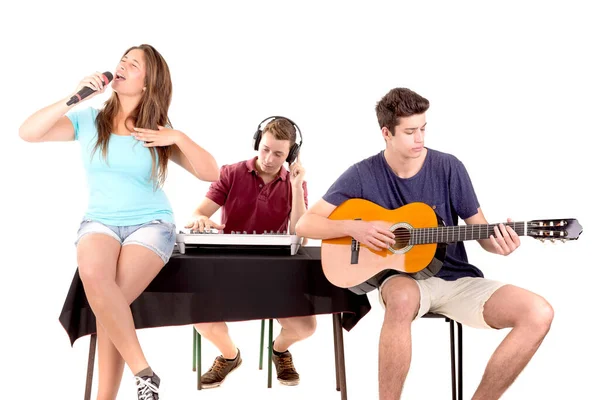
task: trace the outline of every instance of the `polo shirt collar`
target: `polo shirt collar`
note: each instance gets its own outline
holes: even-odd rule
[[[248,168],[248,172],[253,172],[257,174],[258,176],[258,171],[256,168],[256,162],[258,158],[256,155],[255,157],[251,159],[246,161],[246,167]],[[282,181],[286,181],[287,179],[288,171],[282,166],[279,171],[279,177]]]

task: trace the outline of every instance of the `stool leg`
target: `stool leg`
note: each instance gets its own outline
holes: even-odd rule
[[[344,349],[343,338],[343,333],[341,321],[341,314],[334,314],[334,331],[337,337],[337,349],[338,349],[336,357],[338,366],[339,376],[339,382],[340,388],[341,400],[347,400],[347,390],[346,385],[345,364]]]
[[[337,331],[337,326],[336,321],[335,314],[333,314],[333,325],[334,347],[334,354],[335,364],[336,386],[336,390],[340,392],[340,387],[339,378],[340,372],[338,356],[339,352],[339,347]]]
[[[263,361],[264,339],[265,319],[261,320],[261,326],[260,343],[259,370],[263,370]]]
[[[192,325],[193,331],[193,369],[192,369],[195,373],[196,369],[196,357],[197,341],[196,330]]]
[[[456,400],[456,378],[455,349],[454,326],[454,321],[450,319],[449,322],[450,328],[451,362],[452,385],[452,400]]]
[[[202,375],[201,360],[201,335],[196,331],[196,352],[197,374],[197,390],[202,390],[201,375]]]
[[[463,344],[462,327],[462,323],[457,323],[458,329],[458,400],[463,400]]]
[[[273,345],[273,319],[269,319],[269,341],[268,348],[269,350],[267,363],[268,361],[268,388],[272,388],[272,369],[273,361],[272,363]]]
[[[86,385],[84,399],[86,400],[90,400],[91,396],[91,390],[93,378],[94,368],[95,354],[97,337],[96,334],[90,334],[90,344],[88,358],[88,364],[86,378]]]

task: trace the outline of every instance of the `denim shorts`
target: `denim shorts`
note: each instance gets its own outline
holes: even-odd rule
[[[87,234],[94,233],[105,234],[115,239],[123,246],[134,244],[148,248],[157,254],[166,264],[171,256],[174,249],[176,234],[176,228],[175,224],[159,219],[136,225],[120,226],[106,225],[100,222],[88,219],[84,219],[79,228],[75,245]]]

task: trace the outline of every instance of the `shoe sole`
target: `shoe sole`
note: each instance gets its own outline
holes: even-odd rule
[[[208,389],[215,388],[220,386],[225,382],[226,378],[242,364],[242,360],[240,360],[239,364],[230,371],[227,375],[221,382],[210,384],[206,384],[202,383],[201,385],[203,390],[204,389]]]
[[[286,380],[282,380],[278,378],[278,380],[282,385],[289,386],[295,386],[299,384],[300,382],[300,380],[292,381]]]

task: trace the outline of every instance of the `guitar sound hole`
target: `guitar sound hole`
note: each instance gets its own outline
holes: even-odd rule
[[[395,238],[395,244],[391,247],[395,250],[400,250],[408,246],[410,238],[410,233],[408,229],[403,227],[394,230]]]

